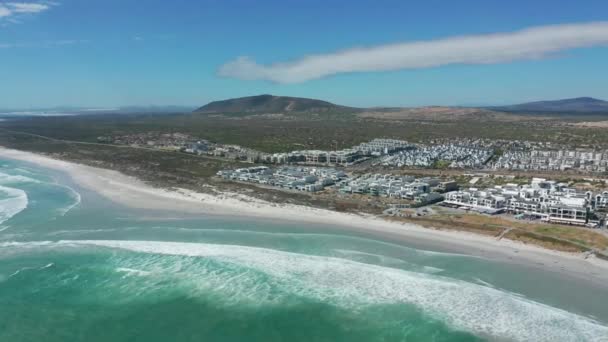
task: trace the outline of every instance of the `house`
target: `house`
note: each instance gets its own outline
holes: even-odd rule
[[[440,192],[447,192],[454,191],[458,189],[458,185],[457,182],[453,181],[446,181],[442,182],[438,182],[440,183],[434,189]]]
[[[424,193],[419,195],[414,198],[415,202],[419,204],[429,204],[438,202],[442,200],[443,200],[443,196],[441,194],[434,192],[430,192],[432,193]]]

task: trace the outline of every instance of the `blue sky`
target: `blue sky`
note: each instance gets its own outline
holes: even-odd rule
[[[510,33],[525,29],[550,25],[606,23],[608,19],[608,1],[525,0],[413,1],[299,1],[173,0],[60,0],[54,1],[0,0],[0,108],[45,107],[63,105],[102,107],[157,104],[200,105],[212,100],[266,93],[319,98],[347,105],[360,106],[478,105],[515,103],[534,100],[586,96],[608,99],[608,38],[603,27],[593,27],[594,41],[583,46],[550,48],[536,58],[502,58],[500,50],[481,63],[471,62],[471,54],[461,62],[447,63],[443,60],[454,55],[453,46],[461,46],[458,40],[439,55],[421,60],[439,60],[428,67],[419,67],[420,61],[405,62],[395,49],[382,50],[384,62],[375,63],[372,51],[364,50],[356,66],[342,66],[354,60],[350,55],[335,58],[341,51],[423,41],[433,43],[442,39],[464,36],[480,37],[480,44],[493,41],[486,34]],[[586,28],[574,27],[577,43],[591,32]],[[548,41],[556,40],[549,28],[542,31]],[[250,62],[243,66],[237,60],[246,55]],[[310,55],[320,56],[319,63],[307,60]],[[408,52],[415,48],[405,44],[401,50]],[[322,71],[315,69],[320,62]]]

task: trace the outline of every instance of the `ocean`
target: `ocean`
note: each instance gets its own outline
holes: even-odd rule
[[[0,342],[41,341],[474,341],[608,341],[608,287],[597,287],[574,278],[515,263],[500,262],[417,244],[396,243],[335,227],[235,217],[185,215],[173,212],[154,212],[123,207],[75,185],[66,175],[25,163],[0,159]]]

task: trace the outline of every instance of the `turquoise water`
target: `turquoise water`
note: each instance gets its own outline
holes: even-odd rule
[[[608,341],[608,290],[534,268],[496,262],[417,244],[403,245],[352,234],[338,227],[306,226],[283,222],[221,217],[200,217],[123,208],[75,185],[62,174],[7,160],[0,160],[0,341],[420,341]]]

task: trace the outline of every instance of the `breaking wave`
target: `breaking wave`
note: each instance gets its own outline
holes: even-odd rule
[[[9,227],[4,227],[1,225],[19,213],[27,208],[28,204],[28,198],[26,193],[22,190],[14,188],[2,186],[0,184],[0,195],[5,198],[0,199],[0,231],[7,229]]]
[[[65,206],[56,209],[60,216],[64,216],[71,210],[80,205],[81,201],[81,195],[71,187],[57,183],[50,182],[50,183],[33,178],[31,178],[38,175],[33,172],[22,168],[14,168],[13,170],[33,176],[30,177],[18,174],[12,174],[0,172],[0,186],[5,186],[0,189],[7,194],[9,191],[5,189],[11,189],[10,198],[20,197],[19,202],[15,199],[13,205],[4,206],[0,206],[0,208],[8,208],[7,210],[3,210],[6,214],[3,216],[0,212],[0,224],[18,213],[15,208],[20,208],[24,203],[27,205],[25,192],[24,192],[16,187],[20,185],[35,184],[42,184],[60,188],[65,191],[70,203]],[[16,191],[19,191],[19,196],[16,196]],[[24,207],[23,207],[20,211],[26,208]]]
[[[4,173],[0,173],[0,184],[5,184],[26,183],[39,183],[41,182],[37,180],[32,178],[20,175],[12,175]]]
[[[270,304],[294,297],[307,298],[355,311],[374,305],[407,304],[415,306],[424,312],[456,329],[503,340],[524,341],[606,341],[608,327],[592,319],[526,299],[518,295],[482,285],[422,272],[415,272],[368,264],[339,258],[306,255],[261,248],[230,245],[145,241],[71,241],[0,244],[3,248],[49,248],[94,247],[125,251],[125,253],[112,253],[112,268],[126,276],[136,276],[137,281],[147,281],[157,276],[170,277],[171,281],[158,281],[148,286],[133,286],[129,291],[157,290],[163,284],[186,284],[192,295],[213,292],[235,303],[248,300]]]
[[[8,226],[2,226],[3,223],[27,208],[29,202],[26,192],[20,189],[8,186],[8,185],[28,183],[39,183],[38,180],[28,177],[20,175],[13,175],[1,172],[0,173],[0,199],[0,224],[0,231],[3,231],[9,228]]]

